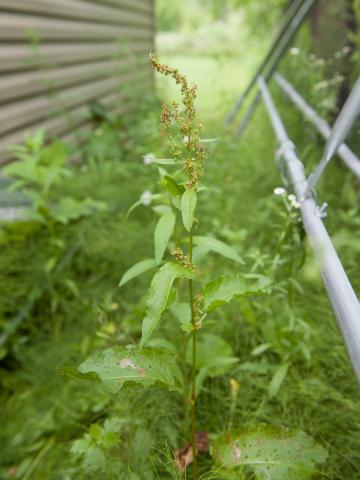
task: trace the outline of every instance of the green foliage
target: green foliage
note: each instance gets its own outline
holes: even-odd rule
[[[175,0],[170,4],[163,0],[159,0],[161,1],[156,2],[157,24],[157,28],[160,30],[167,31],[174,30],[179,28],[181,24],[181,18],[183,10],[183,4],[181,0]]]
[[[275,397],[278,393],[280,388],[286,377],[289,367],[289,365],[290,364],[286,363],[282,365],[276,370],[270,383],[268,389],[270,397]]]
[[[259,480],[267,479],[272,480],[306,480],[312,478],[315,472],[315,467],[326,460],[327,452],[323,447],[315,443],[313,439],[304,433],[299,431],[294,432],[267,426],[260,426],[227,433],[219,438],[213,443],[212,454],[217,464],[222,467],[231,468],[248,467],[255,474],[255,478]]]
[[[176,196],[181,196],[185,190],[183,186],[178,184],[176,180],[169,175],[166,174],[162,177],[161,182],[161,186],[173,196],[178,197]]]
[[[119,418],[114,417],[106,420],[103,426],[96,424],[92,424],[89,429],[89,433],[86,433],[82,438],[75,441],[70,450],[72,454],[80,459],[82,469],[89,473],[101,473],[108,472],[122,465],[114,458],[109,457],[111,450],[119,444],[119,434],[121,430],[122,423]],[[109,461],[112,465],[109,469]]]
[[[174,213],[170,212],[171,213],[166,213],[160,217],[156,226],[154,233],[155,257],[156,263],[159,264],[163,257],[173,232],[175,226],[176,218]]]
[[[68,158],[68,148],[57,140],[45,146],[45,130],[39,130],[32,136],[26,135],[24,146],[14,146],[13,151],[18,160],[4,168],[4,173],[16,180],[9,187],[13,190],[19,190],[31,200],[31,206],[26,219],[48,224],[55,222],[66,224],[81,217],[87,216],[96,211],[103,211],[107,208],[105,202],[95,201],[89,197],[81,200],[66,196],[54,201],[50,195],[54,187],[60,184],[73,175],[72,170],[64,164]]]
[[[235,249],[229,246],[223,242],[215,238],[206,236],[194,236],[193,238],[194,244],[208,251],[214,252],[236,262],[240,264],[244,263],[242,259],[236,251]]]
[[[59,201],[53,208],[51,212],[51,216],[54,220],[66,225],[71,221],[76,220],[82,217],[90,215],[97,211],[103,211],[107,208],[105,203],[100,201],[95,201],[90,198],[86,198],[83,200],[77,200],[73,198],[69,197],[62,197]]]
[[[148,470],[147,460],[153,443],[153,439],[150,433],[146,430],[138,428],[130,439],[128,439],[126,448],[122,438],[127,434],[126,427],[126,420],[118,417],[109,417],[102,425],[98,423],[91,424],[87,433],[82,437],[73,443],[70,451],[74,459],[78,466],[79,471],[83,473],[86,478],[96,478],[96,476],[101,475],[110,480],[124,479],[138,480],[139,477],[136,472]],[[149,470],[147,478],[153,478]]]
[[[139,262],[138,262],[127,270],[123,275],[120,281],[119,285],[120,287],[122,286],[134,278],[135,278],[141,275],[147,271],[152,269],[156,267],[158,262],[154,259],[146,259]]]
[[[180,278],[192,278],[193,274],[191,271],[173,262],[169,262],[160,268],[153,278],[149,288],[148,296],[146,306],[146,314],[143,320],[142,333],[140,347],[144,346],[158,327],[161,321],[161,317],[167,306],[170,293],[175,279]]]
[[[196,391],[199,393],[204,382],[207,377],[213,378],[224,375],[232,370],[233,366],[240,360],[238,358],[233,356],[232,348],[230,344],[220,337],[210,333],[205,333],[199,336],[197,347],[197,361],[196,366],[197,370],[196,383]],[[186,355],[186,361],[190,366],[192,362],[192,352],[190,344],[188,344]]]
[[[239,275],[225,275],[217,278],[206,284],[203,289],[204,307],[205,311],[211,311],[220,306],[231,302],[240,300],[243,296],[255,295],[267,293],[270,293],[271,280],[266,277],[261,277],[255,281],[247,279]]]
[[[145,348],[139,351],[134,347],[129,346],[127,347],[115,347],[105,350],[94,355],[81,364],[79,368],[80,373],[87,374],[91,372],[96,373],[107,390],[113,393],[118,393],[127,383],[137,383],[147,387],[160,383],[173,390],[179,389],[179,377],[173,356],[159,350]]]
[[[181,204],[182,218],[185,229],[189,232],[191,231],[193,224],[197,201],[197,193],[193,190],[186,190],[183,194],[181,200]]]

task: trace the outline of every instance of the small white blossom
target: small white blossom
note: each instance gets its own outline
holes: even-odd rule
[[[149,165],[154,162],[156,158],[154,154],[153,153],[149,153],[144,156],[143,157],[143,161],[145,165]]]
[[[189,140],[189,136],[184,136],[183,138],[183,142],[184,144],[188,144]]]
[[[286,194],[286,190],[285,189],[281,187],[278,187],[274,189],[273,193],[276,195],[280,196],[284,196]]]
[[[325,80],[319,82],[314,85],[314,90],[317,91],[322,90],[328,88],[329,84],[329,81]]]
[[[141,194],[140,201],[141,203],[146,206],[150,205],[152,200],[152,193],[149,191],[145,191]]]
[[[298,209],[300,208],[300,204],[301,203],[297,202],[295,195],[291,194],[289,196],[288,194],[288,199],[292,208]]]
[[[292,47],[290,50],[290,54],[295,56],[299,54],[300,50],[300,49],[296,47]]]
[[[314,63],[316,67],[317,66],[321,66],[325,65],[326,62],[325,61],[323,58],[317,58]]]

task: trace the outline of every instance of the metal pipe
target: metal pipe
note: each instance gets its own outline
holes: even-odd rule
[[[335,314],[354,370],[360,384],[360,304],[339,259],[324,225],[321,219],[321,212],[317,206],[313,194],[301,201],[307,188],[307,182],[302,162],[298,158],[294,145],[290,140],[272,99],[264,78],[260,77],[258,81],[259,88],[280,146],[281,151],[287,170],[290,182],[293,187],[300,205],[303,223],[321,270],[322,278]]]
[[[285,78],[277,73],[273,76],[275,80],[285,93],[304,115],[317,129],[322,136],[327,140],[331,134],[331,127],[307,102]],[[344,143],[339,147],[338,154],[339,156],[351,171],[360,179],[360,160],[348,146]]]
[[[274,59],[271,64],[268,71],[264,75],[265,80],[269,81],[276,69],[283,55],[297,32],[313,6],[316,0],[304,0],[303,4],[291,22],[288,29],[280,40],[278,46],[276,53],[274,55]],[[258,92],[240,123],[236,131],[236,137],[239,138],[246,129],[251,118],[261,98],[261,96]]]
[[[251,80],[242,94],[237,100],[235,104],[227,116],[225,120],[225,125],[229,125],[233,120],[238,111],[241,107],[244,101],[253,88],[256,84],[257,78],[261,74],[273,55],[276,50],[281,39],[288,29],[291,23],[299,9],[303,1],[304,0],[297,0],[291,4],[286,14],[278,33],[275,38],[273,43]]]
[[[347,99],[336,120],[326,144],[323,156],[312,175],[308,178],[308,185],[304,196],[308,196],[315,187],[326,167],[337,151],[339,147],[344,141],[346,137],[356,120],[360,112],[360,76],[359,76]]]

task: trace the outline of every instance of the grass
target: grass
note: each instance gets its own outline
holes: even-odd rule
[[[77,244],[77,254],[57,277],[49,278],[43,270],[52,247],[46,234],[39,232],[19,241],[3,246],[0,262],[1,314],[4,320],[12,319],[35,286],[47,287],[35,302],[22,326],[11,340],[8,354],[1,362],[1,425],[0,440],[1,462],[0,479],[66,480],[99,478],[99,474],[85,468],[69,452],[72,442],[87,433],[90,425],[115,416],[122,418],[125,423],[116,455],[142,479],[176,479],[176,473],[171,465],[172,451],[186,443],[186,423],[181,402],[157,388],[150,395],[137,388],[124,392],[115,398],[88,384],[65,378],[59,374],[60,367],[77,365],[91,352],[112,344],[138,341],[144,305],[141,288],[151,279],[138,280],[119,290],[117,285],[124,270],[137,261],[147,257],[152,248],[150,216],[146,210],[137,209],[127,222],[125,213],[143,190],[151,190],[154,177],[141,161],[141,155],[151,151],[158,153],[157,111],[153,110],[132,126],[127,135],[120,162],[109,159],[85,164],[72,181],[56,194],[90,195],[109,204],[108,211],[83,219],[57,231],[57,236],[65,242],[64,253]],[[334,317],[308,245],[304,266],[289,277],[290,262],[299,262],[299,242],[278,246],[285,223],[281,201],[271,193],[282,183],[273,161],[276,145],[265,110],[261,106],[242,140],[234,141],[222,127],[223,113],[249,77],[251,63],[241,66],[237,60],[226,61],[182,55],[162,58],[181,69],[199,85],[201,118],[206,127],[205,136],[220,137],[219,144],[209,159],[202,211],[201,235],[212,231],[235,247],[247,262],[238,272],[251,271],[275,275],[275,288],[270,297],[225,308],[209,321],[208,331],[221,334],[232,346],[239,361],[230,374],[221,379],[209,379],[199,399],[199,428],[213,434],[222,432],[228,424],[232,399],[229,378],[235,379],[239,386],[232,417],[235,427],[262,422],[302,429],[328,448],[329,457],[319,478],[345,480],[358,478],[360,473],[360,441],[359,430],[360,396]],[[339,255],[357,291],[360,287],[358,271],[360,248],[357,242],[359,225],[356,209],[356,182],[340,163],[335,161],[328,169],[320,186],[319,199],[329,201],[330,209],[326,222],[338,245]],[[275,99],[309,172],[320,156],[323,144],[274,88]],[[276,396],[269,396],[268,385],[276,368],[285,362],[291,363],[288,375]],[[149,449],[143,464],[138,459],[133,431],[147,431]],[[208,263],[208,273],[229,271],[229,264],[212,256]],[[252,355],[254,347],[270,342],[271,348],[259,356]],[[107,479],[131,478],[131,472],[108,474],[101,476]],[[163,82],[158,89],[171,99],[174,92]],[[201,467],[203,473],[209,469],[209,457],[203,457]],[[168,321],[163,330],[172,339],[172,326]],[[204,478],[223,478],[216,475],[204,474]],[[293,291],[289,300],[290,283]]]

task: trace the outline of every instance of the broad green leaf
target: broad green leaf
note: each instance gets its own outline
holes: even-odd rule
[[[270,397],[272,397],[276,396],[278,392],[286,377],[289,367],[289,363],[288,363],[281,365],[275,372],[269,385],[268,390]]]
[[[259,277],[256,281],[244,278],[243,276],[237,275],[225,275],[216,278],[204,286],[203,291],[204,300],[203,301],[203,306],[206,311],[210,311],[220,306],[240,299],[245,296],[262,294],[270,292],[271,281],[266,277]]]
[[[189,231],[191,230],[193,224],[197,201],[197,195],[195,191],[191,189],[192,190],[185,190],[182,196],[181,201],[182,220],[186,230]]]
[[[122,286],[134,278],[141,275],[143,273],[155,267],[156,267],[157,263],[154,259],[147,259],[139,262],[135,264],[126,271],[123,275],[120,281],[119,285],[120,287]]]
[[[193,236],[193,240],[196,245],[206,248],[210,251],[212,251],[241,264],[245,264],[243,261],[234,248],[233,248],[221,241],[212,237],[204,236]]]
[[[164,175],[162,179],[161,178],[161,183],[162,187],[174,196],[181,196],[185,190],[185,187],[177,183],[176,180],[168,175]]]
[[[143,347],[157,328],[159,326],[162,314],[166,308],[168,299],[173,283],[176,278],[193,278],[193,273],[180,265],[173,262],[168,262],[160,268],[154,276],[150,285],[146,306],[146,314],[143,320],[142,329],[142,337],[140,343],[140,347]]]
[[[156,384],[161,384],[167,387],[171,390],[178,390],[180,380],[178,369],[173,354],[164,351],[151,348],[145,348],[140,350],[132,346],[116,346],[95,354],[82,363],[79,368],[79,372],[84,374],[93,373],[97,374],[106,389],[113,393],[119,392],[127,383],[136,383],[140,384],[144,387],[149,387]]]
[[[160,263],[162,259],[170,239],[174,229],[176,219],[175,214],[171,212],[161,216],[159,219],[155,229],[154,235],[155,255],[155,259],[158,264]]]
[[[252,470],[256,480],[310,480],[314,475],[316,465],[323,463],[327,457],[327,451],[310,437],[301,431],[289,431],[282,428],[261,425],[259,426],[225,433],[215,441],[212,450],[213,457],[217,465],[227,468],[246,467]]]

